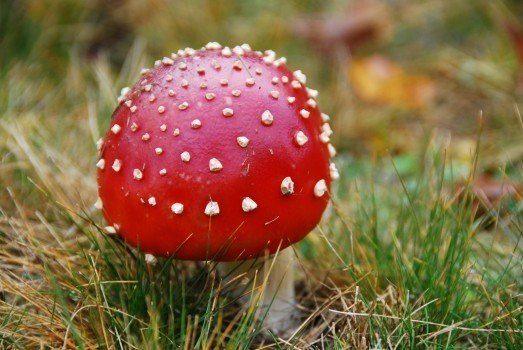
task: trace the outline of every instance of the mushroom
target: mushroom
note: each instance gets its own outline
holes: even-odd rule
[[[241,261],[258,258],[269,263],[271,273],[263,279],[267,288],[261,305],[265,307],[273,303],[265,322],[276,331],[287,327],[288,309],[294,305],[293,250],[286,248],[304,238],[318,223],[329,201],[329,188],[335,168],[329,162],[334,150],[329,142],[331,130],[316,103],[317,91],[306,88],[306,76],[300,71],[291,72],[287,67],[285,58],[276,59],[274,51],[254,52],[246,44],[230,49],[214,42],[199,50],[186,49],[158,61],[154,68],[142,70],[141,78],[132,88],[123,90],[101,147],[98,168],[99,207],[109,224],[107,231],[119,234],[126,242],[153,256],[172,256],[178,259],[201,261],[210,260],[223,263],[219,270],[235,274],[243,273],[236,267]]]

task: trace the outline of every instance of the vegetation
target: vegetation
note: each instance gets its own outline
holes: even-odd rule
[[[348,6],[338,1],[203,1],[179,2],[130,0],[117,2],[27,1],[8,0],[0,3],[0,349],[49,348],[200,349],[297,348],[337,349],[356,348],[453,348],[520,349],[523,345],[523,271],[521,182],[523,177],[522,36],[516,20],[523,12],[517,1],[447,1],[355,2]],[[237,282],[223,283],[213,264],[160,259],[156,265],[147,264],[143,255],[102,232],[103,217],[91,208],[97,193],[95,175],[96,141],[106,129],[120,89],[136,80],[141,68],[152,64],[154,58],[185,46],[199,47],[212,39],[231,45],[247,42],[257,49],[272,49],[288,58],[290,67],[303,69],[320,93],[320,107],[333,117],[341,178],[334,188],[332,211],[312,234],[294,248],[299,260],[298,298],[302,325],[289,337],[281,338],[262,330],[255,316],[256,300],[246,309],[227,292],[238,287]],[[363,25],[378,33],[369,38],[344,25],[355,18],[365,18]],[[333,27],[328,31],[304,29],[303,23],[324,17]]]

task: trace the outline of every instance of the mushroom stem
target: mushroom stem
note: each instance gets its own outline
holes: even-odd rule
[[[253,300],[258,301],[257,317],[264,317],[263,322],[263,326],[278,335],[282,335],[292,330],[295,319],[292,317],[295,311],[294,271],[295,265],[295,258],[293,249],[289,247],[272,255],[257,259],[240,262],[226,262],[218,264],[218,269],[225,281],[231,281],[239,277],[243,280],[247,282],[248,286],[253,288],[258,294],[255,295]],[[250,295],[240,297],[240,302],[245,305],[248,305]],[[239,297],[244,290],[237,288],[232,293]],[[255,286],[251,285],[255,282]]]

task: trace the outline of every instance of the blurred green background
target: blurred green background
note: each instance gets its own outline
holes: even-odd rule
[[[23,1],[3,0],[0,9],[0,63],[2,79],[9,82],[9,74],[21,74],[23,79],[38,80],[42,85],[38,92],[64,85],[64,80],[72,79],[70,62],[91,67],[95,61],[105,61],[118,70],[128,62],[130,53],[144,57],[139,63],[150,66],[154,59],[186,46],[199,47],[212,40],[231,46],[246,42],[258,50],[273,49],[280,55],[288,57],[290,68],[301,69],[308,74],[311,86],[320,90],[320,103],[323,110],[334,117],[337,147],[355,156],[389,153],[395,154],[415,151],[430,133],[452,134],[456,152],[468,154],[468,147],[478,132],[478,115],[481,110],[489,140],[488,151],[494,158],[503,146],[510,145],[509,160],[519,160],[523,154],[519,130],[512,126],[518,123],[516,105],[523,89],[521,74],[523,36],[521,26],[523,6],[519,1],[476,0],[380,1],[276,1],[264,0],[224,1],[139,1],[129,0],[107,1]],[[19,99],[15,91],[2,94],[1,108],[22,111],[40,98]],[[135,73],[137,67],[126,67]],[[131,82],[122,80],[121,86]]]

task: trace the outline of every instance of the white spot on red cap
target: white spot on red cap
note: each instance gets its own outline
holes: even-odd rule
[[[326,113],[321,113],[321,117],[323,122],[328,122],[330,119],[329,115],[325,114]]]
[[[171,205],[171,211],[175,214],[179,215],[183,213],[184,207],[185,206],[181,203],[175,203]]]
[[[213,50],[214,49],[218,50],[222,48],[222,46],[217,42],[210,42],[206,44],[205,48],[209,50]]]
[[[126,99],[127,95],[131,90],[129,87],[125,87],[121,89],[120,94],[120,95],[117,100],[118,100],[118,103],[120,103]]]
[[[293,72],[294,77],[302,84],[306,84],[306,78],[305,74],[303,74],[301,70],[297,70]]]
[[[269,110],[265,110],[262,114],[261,119],[262,123],[267,126],[273,125],[272,124],[274,120],[274,117],[270,111]]]
[[[167,66],[173,65],[174,63],[173,59],[166,57],[165,56],[162,60],[162,63]]]
[[[281,190],[282,194],[287,195],[292,194],[294,191],[294,183],[291,178],[292,177],[285,177],[282,181],[281,186]]]
[[[239,146],[243,148],[247,147],[250,141],[247,137],[243,136],[239,136],[238,138],[237,136],[237,142]]]
[[[166,175],[167,174],[167,170],[164,168],[160,170],[159,173],[161,176]]]
[[[307,144],[308,138],[302,131],[298,131],[295,135],[295,139],[296,143],[300,146],[303,146],[306,142]]]
[[[310,112],[304,109],[301,109],[300,111],[300,115],[304,118],[306,119],[309,118],[310,114]]]
[[[210,216],[215,216],[219,214],[220,212],[219,204],[217,202],[213,201],[209,201],[206,206],[204,211],[205,215]]]
[[[216,158],[211,158],[209,161],[209,167],[210,171],[215,172],[216,172],[220,171],[223,167],[222,163]]]
[[[148,200],[149,205],[154,206],[157,204],[156,199],[153,195],[152,197],[149,197]]]
[[[100,158],[96,164],[97,167],[102,170],[105,168],[105,159],[102,158],[101,160]]]
[[[244,55],[244,50],[240,46],[236,46],[233,48],[233,52],[240,56]]]
[[[275,52],[271,50],[266,50],[265,53],[265,57],[263,57],[263,61],[268,65],[273,63],[275,59]]]
[[[278,99],[279,97],[279,91],[275,90],[273,90],[270,92],[270,96],[275,99]]]
[[[107,226],[104,228],[107,233],[112,234],[116,234],[117,231],[116,230],[114,226]]]
[[[150,135],[148,133],[144,133],[141,138],[143,141],[148,141],[150,139]]]
[[[159,106],[158,109],[157,109],[160,114],[164,113],[165,111],[165,107],[163,106]]]
[[[247,78],[245,84],[248,86],[252,86],[256,83],[255,82],[254,78]]]
[[[157,155],[161,155],[163,153],[163,149],[159,147],[157,147],[156,149],[155,147],[155,152]]]
[[[324,179],[321,179],[315,184],[314,189],[314,195],[317,197],[322,197],[325,193],[327,191],[327,187],[326,183]]]
[[[189,162],[191,158],[190,153],[186,151],[185,151],[180,154],[180,156],[182,161],[185,162]]]
[[[206,93],[205,96],[206,99],[210,101],[214,99],[216,95],[213,93]]]
[[[281,66],[281,65],[286,63],[287,61],[288,60],[284,57],[282,57],[278,59],[273,62],[273,65],[277,67]]]
[[[239,97],[241,94],[241,90],[235,89],[236,90],[232,90],[231,94],[236,97]]]
[[[330,138],[328,134],[329,133],[323,132],[319,135],[319,137],[320,141],[327,144],[328,143],[330,142]]]
[[[332,144],[328,143],[330,144],[327,145],[330,157],[335,157],[337,153],[336,149],[335,148]]]
[[[121,161],[119,159],[115,159],[112,165],[112,169],[116,172],[119,172],[121,168]]]
[[[333,132],[329,124],[328,123],[324,123],[321,128],[322,128],[322,131],[326,133],[329,137],[330,136],[334,133]]]
[[[330,171],[330,175],[332,180],[336,180],[340,178],[339,172],[335,164],[336,163],[330,163],[329,169]]]
[[[134,105],[130,107],[130,109],[131,113],[135,113],[137,110],[137,106]]]
[[[131,125],[130,129],[134,132],[138,130],[138,126],[134,121]]]
[[[173,136],[177,136],[181,133],[180,132],[179,128],[175,128],[173,131]]]
[[[224,47],[221,52],[221,54],[225,57],[230,57],[232,55],[232,51],[231,50],[229,47]]]
[[[160,130],[163,132],[165,132],[167,128],[166,124],[162,124],[160,127]]]
[[[312,108],[316,108],[317,104],[315,100],[311,98],[312,99],[308,99],[306,103],[308,103],[306,104]]]
[[[255,210],[257,207],[258,206],[256,202],[249,197],[245,197],[242,201],[242,208],[244,212],[249,212]]]
[[[137,180],[141,180],[143,178],[143,174],[141,170],[139,169],[134,169],[133,172],[133,178]]]
[[[295,89],[300,89],[301,87],[301,86],[300,82],[299,82],[295,80],[294,79],[291,83],[292,88]]]
[[[309,97],[313,98],[317,98],[319,94],[318,91],[310,88],[306,88],[306,90],[308,94]]]
[[[144,86],[144,89],[146,92],[150,92],[152,88],[152,85],[150,84],[148,84]]]
[[[111,127],[111,131],[114,133],[112,134],[118,134],[120,132],[121,128],[119,124],[115,124]]]
[[[223,116],[228,117],[229,117],[233,116],[234,113],[232,108],[224,108],[222,111]]]
[[[202,125],[201,121],[198,119],[194,119],[191,123],[191,128],[193,129],[197,129],[201,127]]]
[[[144,259],[146,264],[151,265],[155,265],[157,262],[157,260],[155,256],[151,254],[145,254]]]

